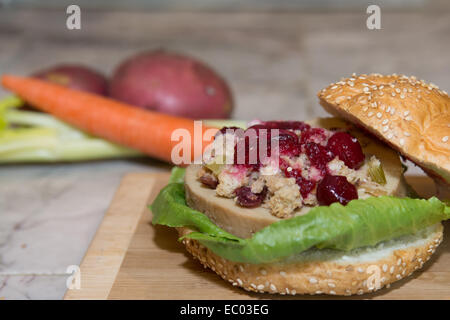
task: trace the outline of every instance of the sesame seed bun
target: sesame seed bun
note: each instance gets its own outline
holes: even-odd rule
[[[231,284],[253,292],[279,294],[283,295],[308,294],[347,295],[362,294],[376,291],[408,276],[423,266],[430,258],[442,240],[443,234],[443,227],[440,223],[420,231],[416,234],[384,242],[375,247],[355,249],[349,252],[326,250],[311,249],[299,255],[280,262],[268,264],[248,264],[229,261],[215,254],[196,240],[184,239],[183,242],[189,252],[200,261],[203,266],[209,268]],[[185,228],[177,228],[181,237],[193,230]]]
[[[433,84],[428,84],[413,77],[394,75],[385,76],[378,74],[353,76],[332,84],[318,93],[321,105],[330,113],[346,119],[364,128],[385,142],[424,169],[437,183],[441,198],[448,198],[450,186],[450,99],[447,93]]]

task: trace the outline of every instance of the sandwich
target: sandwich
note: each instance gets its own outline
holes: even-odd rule
[[[318,93],[320,103],[333,117],[302,121],[253,121],[245,130],[233,127],[221,129],[216,136],[217,143],[201,164],[192,164],[185,168],[174,168],[168,185],[162,189],[152,205],[153,223],[176,228],[185,247],[204,266],[210,269],[232,285],[254,292],[290,295],[302,294],[353,295],[376,291],[410,275],[424,266],[444,238],[442,221],[450,219],[450,208],[446,201],[450,187],[450,98],[446,92],[413,77],[373,74],[353,75],[329,86]],[[404,178],[405,167],[400,158],[409,159],[422,168],[436,183],[438,196],[422,200]]]

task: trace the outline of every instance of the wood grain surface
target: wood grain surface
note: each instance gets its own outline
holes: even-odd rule
[[[168,180],[168,174],[130,174],[125,177],[81,265],[81,290],[71,290],[66,293],[65,299],[248,299],[421,299],[450,299],[450,242],[449,238],[450,224],[445,223],[446,233],[444,241],[424,268],[408,278],[393,284],[390,289],[383,289],[373,294],[349,297],[308,296],[285,296],[249,293],[241,289],[232,286],[211,271],[202,267],[199,262],[190,257],[178,241],[176,231],[162,226],[151,226],[151,212],[146,209],[146,204],[151,202]],[[424,196],[429,196],[435,191],[430,179],[423,177],[408,177],[409,182]]]

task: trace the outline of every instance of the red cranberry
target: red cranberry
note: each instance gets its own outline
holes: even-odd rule
[[[309,125],[303,122],[299,121],[268,121],[251,127],[262,127],[270,129],[279,129],[294,130],[298,130],[303,131],[309,129],[310,127]]]
[[[280,155],[298,156],[300,153],[300,146],[298,142],[298,138],[296,134],[294,132],[282,129],[279,129],[279,135],[276,137],[271,138],[274,139],[278,139],[279,143],[279,151]]]
[[[234,192],[237,197],[237,202],[240,206],[248,208],[252,208],[260,206],[264,200],[266,196],[267,192],[267,188],[265,186],[261,193],[256,194],[252,192],[250,187],[242,186],[244,187],[237,188]]]
[[[201,183],[208,187],[212,189],[216,189],[218,182],[216,178],[211,174],[207,173],[206,173],[199,178],[199,179]]]
[[[358,199],[358,196],[356,188],[353,184],[349,183],[346,177],[342,176],[338,176],[326,175],[321,181],[318,185],[317,190],[317,199],[320,205],[329,205],[335,202],[338,202],[345,206],[349,202],[354,199]]]
[[[302,177],[300,177],[296,179],[297,186],[299,184],[300,192],[303,198],[306,198],[309,194],[315,187],[316,183],[313,181],[306,179]]]
[[[334,157],[333,153],[325,147],[319,144],[313,142],[309,142],[304,145],[304,150],[310,161],[313,166],[320,170],[323,175],[327,173],[327,163],[331,161]]]
[[[318,143],[322,142],[326,140],[326,137],[325,130],[321,128],[309,128],[309,129],[302,132],[300,142],[302,145],[307,143],[310,142]]]
[[[328,141],[327,147],[342,161],[344,162],[346,166],[350,168],[355,169],[359,168],[362,164],[366,156],[363,154],[361,146],[356,138],[345,132],[338,132],[332,135]]]
[[[295,178],[296,182],[300,189],[300,192],[303,198],[306,198],[308,195],[314,188],[316,184],[315,182],[304,178],[301,174],[301,169],[293,169],[293,168],[289,171],[288,172],[287,167],[284,171],[285,176],[289,178],[291,177]]]

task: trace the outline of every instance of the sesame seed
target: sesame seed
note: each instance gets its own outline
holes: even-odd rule
[[[373,112],[369,112],[368,115],[368,117],[371,117],[373,114]]]
[[[239,265],[239,268],[241,272],[244,272],[244,267],[241,265]]]
[[[274,284],[270,284],[270,288],[272,291],[276,291],[277,290],[275,285]]]
[[[314,293],[318,294],[322,294],[322,291],[319,290]]]
[[[410,121],[413,119],[411,118],[413,117],[409,116],[405,118],[406,121]]]
[[[284,277],[288,276],[287,275],[286,272],[282,271],[280,271],[280,275]]]
[[[331,295],[336,295],[336,292],[332,290],[329,292]]]
[[[392,134],[394,133],[389,133],[387,136],[388,139],[392,139],[394,135]]]
[[[311,284],[315,284],[318,283],[317,279],[313,278],[310,278],[309,281]]]
[[[408,110],[403,113],[403,114],[405,117],[409,115],[410,111],[408,111]]]
[[[393,265],[390,269],[390,274],[393,274],[395,269],[395,268]]]
[[[400,265],[402,261],[400,257],[397,261],[397,265],[399,266]]]
[[[404,134],[404,135],[408,137],[412,135],[410,133],[405,131]]]
[[[400,94],[400,98],[403,99],[405,98],[405,96],[402,92],[402,94]]]
[[[264,289],[264,285],[262,284],[261,284],[257,286],[258,291],[259,290],[263,290]]]
[[[376,115],[376,117],[380,119],[382,116],[381,112],[378,112]]]
[[[387,264],[385,264],[382,266],[382,270],[385,272],[386,272],[388,268]]]
[[[395,92],[393,92],[391,93],[392,97],[395,97],[396,96]]]
[[[260,272],[262,275],[267,275],[267,271],[265,269],[261,269]]]
[[[292,167],[288,167],[286,170],[289,172],[290,172],[294,169]]]
[[[400,280],[401,279],[401,275],[399,274],[397,274],[396,277],[396,279]]]
[[[405,142],[405,139],[403,138],[402,137],[399,141],[400,145],[402,145],[403,146]]]
[[[328,286],[331,288],[335,288],[336,286],[334,283],[330,282],[329,281]]]
[[[387,132],[389,129],[389,127],[388,126],[384,126],[383,128],[383,132]]]
[[[382,121],[382,124],[385,125],[390,121],[387,119],[386,119]]]
[[[398,88],[397,88],[394,90],[398,93],[400,93],[402,91]]]
[[[365,292],[361,289],[359,290],[358,290],[357,294],[360,295],[361,295]]]
[[[296,294],[296,290],[291,290],[291,294],[294,295]]]
[[[368,106],[365,106],[363,109],[364,112],[368,110]]]
[[[286,293],[289,294],[290,294],[290,292],[288,288],[286,288]]]
[[[360,267],[358,267],[357,270],[359,273],[363,273],[365,271]]]
[[[332,89],[336,89],[338,87],[335,85],[330,88]]]
[[[255,289],[257,289],[257,286],[255,284],[251,283],[250,286]]]
[[[447,142],[449,140],[449,136],[445,136],[442,138],[442,142]]]
[[[242,280],[239,278],[238,278],[235,280],[239,283],[238,284],[242,286],[243,284]]]

